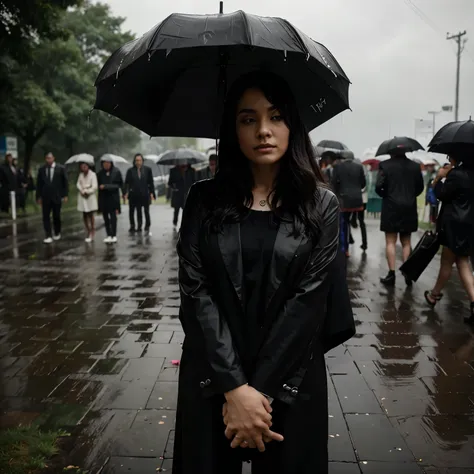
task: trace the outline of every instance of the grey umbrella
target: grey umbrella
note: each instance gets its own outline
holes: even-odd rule
[[[191,149],[183,148],[172,150],[168,150],[162,154],[156,164],[165,165],[172,165],[194,164],[204,162],[208,159],[205,154],[195,150]]]

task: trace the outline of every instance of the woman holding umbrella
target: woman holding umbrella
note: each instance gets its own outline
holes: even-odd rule
[[[452,274],[452,265],[456,264],[460,278],[468,294],[470,302],[470,313],[464,320],[469,324],[474,325],[474,279],[468,258],[474,254],[474,124],[472,120],[462,122],[451,122],[439,130],[430,143],[430,151],[441,153],[448,153],[450,164],[440,168],[433,184],[436,196],[441,201],[442,205],[438,220],[438,233],[440,242],[443,247],[440,270],[437,281],[433,289],[424,293],[427,303],[433,308],[442,297],[442,290]]]
[[[107,243],[117,243],[117,238],[116,234],[117,230],[117,214],[121,213],[120,198],[120,191],[123,186],[123,180],[120,171],[114,167],[113,159],[103,155],[101,162],[102,167],[97,176],[99,189],[99,211],[103,214],[107,235],[103,242]]]
[[[91,243],[95,236],[95,221],[94,214],[98,209],[98,204],[96,194],[98,187],[98,183],[96,173],[91,169],[94,165],[94,161],[90,162],[79,162],[79,169],[80,171],[77,182],[77,188],[79,192],[77,199],[77,210],[83,214],[83,218],[86,234],[85,242]]]
[[[182,357],[173,473],[237,473],[242,459],[252,459],[254,472],[327,473],[327,397],[323,342],[321,337],[329,286],[329,270],[338,250],[339,220],[339,201],[324,185],[324,179],[314,159],[312,146],[286,83],[276,76],[261,73],[249,75],[237,81],[228,97],[220,135],[220,168],[214,180],[199,182],[192,187],[185,207],[178,246],[180,262],[181,307],[180,316],[186,336]],[[197,440],[189,423],[191,418],[202,434]],[[201,468],[197,472],[189,468],[197,462]],[[233,452],[232,448],[251,448]]]

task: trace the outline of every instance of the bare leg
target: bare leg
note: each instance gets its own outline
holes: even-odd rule
[[[88,213],[83,212],[83,218],[84,224],[86,231],[88,237],[90,233],[89,222],[89,218]]]
[[[471,271],[469,261],[469,257],[457,257],[456,262],[460,278],[471,302],[474,302],[474,277]]]
[[[95,234],[95,219],[94,214],[92,211],[89,216],[90,220],[90,237],[93,238],[94,238]]]
[[[402,247],[402,254],[403,262],[405,262],[408,258],[411,252],[411,234],[400,234],[400,239]]]
[[[386,233],[386,255],[388,266],[390,271],[395,271],[396,259],[396,251],[397,233]]]
[[[432,291],[432,295],[439,295],[442,291],[447,282],[450,278],[452,273],[453,265],[456,261],[456,257],[452,251],[448,247],[443,247],[441,258],[440,268],[437,281]]]

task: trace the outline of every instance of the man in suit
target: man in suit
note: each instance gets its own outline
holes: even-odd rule
[[[45,156],[45,165],[39,169],[37,178],[36,199],[38,203],[42,206],[43,223],[46,236],[44,243],[49,244],[61,238],[61,206],[63,202],[66,203],[68,198],[68,181],[65,168],[61,165],[55,162],[55,156],[49,151]],[[54,235],[52,232],[50,215],[52,213],[53,217]]]
[[[176,166],[170,170],[168,185],[169,189],[171,192],[171,207],[174,209],[173,224],[176,227],[178,223],[179,213],[180,209],[183,209],[185,204],[186,198],[190,188],[196,180],[196,170],[188,164]]]
[[[125,182],[125,190],[124,199],[129,199],[129,205],[130,233],[141,232],[142,228],[142,208],[144,209],[145,217],[145,233],[151,236],[150,229],[151,224],[149,207],[151,200],[156,200],[153,178],[153,174],[151,169],[143,164],[144,162],[143,156],[138,152],[134,158],[134,166],[127,171]],[[135,209],[137,212],[137,222],[138,226],[135,230],[135,218],[134,220]]]
[[[197,181],[208,179],[210,179],[214,177],[217,170],[217,168],[218,158],[216,154],[210,154],[209,159],[208,166],[197,173]]]
[[[334,191],[338,197],[341,205],[341,214],[342,222],[341,231],[342,249],[349,257],[350,229],[350,218],[352,213],[357,212],[363,212],[364,208],[363,203],[362,191],[366,186],[366,180],[364,170],[362,165],[354,160],[352,156],[342,160],[339,164],[334,167],[331,179],[331,184]],[[363,250],[367,250],[367,237],[365,225],[362,229],[362,246]]]

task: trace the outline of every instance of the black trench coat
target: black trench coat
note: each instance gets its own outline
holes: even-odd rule
[[[123,186],[123,181],[121,173],[117,168],[113,167],[109,170],[109,175],[103,168],[97,173],[97,177],[99,189],[98,198],[98,204],[99,212],[104,213],[108,213],[121,212],[120,191]],[[104,189],[100,189],[100,185],[104,185]]]
[[[325,322],[326,310],[332,275],[341,274],[332,272],[338,247],[339,204],[335,196],[329,190],[321,189],[322,237],[315,247],[305,236],[295,237],[291,235],[292,226],[285,221],[281,222],[274,248],[269,274],[269,284],[265,295],[267,303],[266,325],[261,328],[261,342],[256,367],[251,373],[243,364],[246,347],[241,322],[243,313],[242,300],[242,266],[239,223],[227,224],[222,233],[216,235],[203,225],[203,217],[206,212],[205,202],[214,198],[214,180],[198,182],[191,189],[184,212],[178,245],[181,300],[180,317],[185,333],[180,370],[180,380],[172,474],[229,474],[240,473],[242,457],[253,455],[253,464],[260,467],[260,472],[284,472],[288,474],[327,473],[327,390],[324,351],[342,342],[354,334],[354,327],[345,278],[340,282],[341,290],[334,293],[350,311],[341,327]],[[258,390],[274,398],[273,407],[274,429],[286,437],[282,444],[270,443],[263,455],[253,450],[231,450],[230,443],[225,437],[222,416],[223,394],[247,382]]]
[[[380,231],[388,233],[394,233],[409,234],[417,231],[418,224],[417,198],[424,190],[424,182],[420,166],[415,162],[405,157],[395,157],[379,164],[379,172],[376,185],[376,193],[383,198]]]

